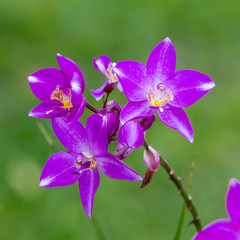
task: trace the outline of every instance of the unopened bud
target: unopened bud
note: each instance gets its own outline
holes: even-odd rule
[[[122,109],[121,105],[116,101],[115,100],[111,100],[107,102],[105,106],[106,112],[114,111],[119,115]]]
[[[148,118],[141,118],[134,120],[136,121],[142,126],[143,130],[144,131],[148,130],[152,125],[154,122],[156,118],[155,114],[150,117]]]
[[[121,105],[117,102],[115,100],[111,100],[107,102],[104,108],[100,110],[101,113],[106,116],[107,120],[107,128],[109,144],[115,142],[119,129],[120,123],[119,116],[122,109]]]
[[[117,131],[119,127],[119,125],[120,123],[118,114],[115,112],[111,111],[111,112],[106,113],[107,121],[107,126],[108,136],[110,137],[114,135]]]
[[[147,166],[151,171],[155,171],[159,168],[160,162],[160,154],[154,149],[149,145],[148,147],[149,148],[144,151],[144,160]]]
[[[114,155],[120,159],[121,160],[125,159],[126,158],[132,153],[133,149],[129,148],[124,146],[119,143],[117,146],[116,150],[114,154]]]

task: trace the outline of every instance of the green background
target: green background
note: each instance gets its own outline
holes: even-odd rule
[[[204,225],[215,219],[226,217],[225,208],[225,197],[229,179],[234,177],[240,180],[240,62],[240,2],[236,0],[169,1],[119,0],[58,1],[12,0],[5,1],[1,0],[0,5],[0,136],[0,240],[16,239],[20,240],[37,239],[98,239],[94,225],[84,212],[80,201],[77,185],[61,188],[44,189],[38,186],[41,170],[49,156],[54,153],[41,134],[37,125],[39,121],[43,123],[60,150],[64,150],[53,133],[49,120],[41,120],[28,117],[28,111],[40,102],[31,92],[26,77],[39,69],[49,67],[57,67],[56,52],[74,60],[81,68],[86,80],[86,90],[84,94],[88,101],[100,108],[102,102],[96,103],[89,90],[99,88],[105,80],[103,75],[96,71],[92,64],[92,59],[102,54],[110,56],[115,62],[127,59],[137,60],[146,63],[148,56],[154,47],[167,36],[171,38],[177,54],[177,69],[193,69],[209,75],[216,84],[215,88],[201,100],[186,110],[195,131],[195,140],[192,145],[176,131],[167,127],[157,119],[153,126],[147,133],[148,142],[162,154],[186,184],[191,164],[194,158],[196,162],[193,178],[191,193]],[[102,229],[106,239],[173,239],[183,202],[177,190],[161,167],[150,185],[140,191],[140,183],[113,180],[101,175],[101,183],[95,197],[93,215]],[[143,160],[143,148],[138,148],[125,162],[143,176],[146,170]],[[182,239],[191,239],[195,232],[194,226],[187,227],[192,217],[187,213],[184,225]],[[122,105],[127,101],[116,90],[115,95]],[[85,121],[90,112],[86,110],[82,120]]]

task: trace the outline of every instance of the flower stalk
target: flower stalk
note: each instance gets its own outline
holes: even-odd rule
[[[102,115],[102,113],[92,105],[90,103],[86,102],[86,107],[91,111],[95,113],[98,113]]]
[[[182,185],[181,178],[176,175],[174,171],[169,165],[162,157],[160,154],[160,165],[165,169],[168,174],[170,178],[176,186],[185,203],[186,203],[187,208],[190,212],[192,214],[193,220],[190,224],[193,223],[195,226],[197,231],[199,232],[202,228],[201,219],[200,221],[200,216],[197,211],[193,202],[192,197],[193,196],[189,195]],[[147,140],[145,138],[143,146],[147,149],[148,149],[149,144],[145,141]]]

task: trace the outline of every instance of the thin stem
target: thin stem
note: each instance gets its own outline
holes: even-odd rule
[[[86,102],[86,107],[90,110],[95,113],[99,113],[99,114],[103,115],[101,112],[92,105],[90,103]]]
[[[97,234],[98,239],[100,240],[104,240],[106,239],[104,235],[103,231],[99,223],[96,218],[96,215],[93,219],[92,217],[92,221]]]
[[[178,240],[180,239],[183,226],[185,217],[186,207],[186,203],[184,202],[183,204],[181,213],[179,221],[177,230],[175,235],[174,240]],[[189,194],[189,193],[191,186],[193,172],[195,165],[195,161],[193,160],[191,167],[191,168],[190,172],[187,186],[186,190],[188,194]]]
[[[179,240],[181,236],[183,226],[185,217],[186,209],[186,204],[184,201],[182,208],[180,217],[176,233],[175,232],[174,240]]]
[[[106,98],[103,103],[103,108],[104,108],[108,100],[109,94],[111,93],[107,92]]]
[[[59,151],[58,150],[55,144],[54,143],[54,142],[51,137],[48,133],[45,127],[42,122],[38,121],[37,124],[42,134],[47,142],[53,150],[55,152]]]
[[[202,229],[202,225],[200,220],[200,216],[197,211],[194,205],[192,200],[192,196],[188,194],[186,190],[184,188],[181,181],[181,178],[176,175],[174,171],[164,159],[163,159],[160,154],[160,164],[166,171],[171,179],[178,189],[182,197],[185,202],[188,209],[191,213],[193,217],[193,221],[192,222],[195,226],[198,232],[199,231]],[[143,144],[145,148],[148,148],[148,144],[145,139]]]

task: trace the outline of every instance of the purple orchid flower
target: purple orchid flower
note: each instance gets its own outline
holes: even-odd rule
[[[96,69],[100,72],[106,76],[106,80],[105,84],[98,89],[94,90],[91,90],[91,92],[95,99],[98,101],[102,98],[105,92],[109,94],[114,88],[114,86],[116,83],[118,88],[121,92],[123,91],[120,83],[117,76],[114,72],[114,68],[116,65],[116,63],[110,61],[112,60],[107,56],[105,55],[101,55],[96,61],[96,58],[93,59],[93,64]]]
[[[235,179],[231,179],[229,183],[229,188],[226,197],[226,207],[229,219],[220,219],[213,222],[204,228],[198,233],[194,236],[193,240],[239,240],[240,238],[240,187],[240,183]]]
[[[75,121],[67,124],[67,117],[65,116],[58,118],[52,119],[53,128],[60,141],[69,151],[65,151],[56,153],[49,158],[44,167],[40,179],[40,186],[47,188],[61,186],[67,186],[73,184],[78,181],[81,200],[86,213],[91,219],[92,215],[92,212],[94,197],[100,182],[98,170],[108,177],[110,178],[127,180],[132,181],[137,181],[143,179],[137,173],[113,155],[107,152],[108,146],[108,142],[106,122],[106,118],[98,114],[94,114],[87,119],[86,128],[79,122]]]
[[[69,113],[68,121],[72,121],[75,119],[79,119],[83,113],[86,105],[86,99],[82,95],[85,88],[85,84],[83,75],[80,69],[75,62],[57,53],[57,60],[61,70],[54,68],[48,68],[42,69],[32,74],[28,77],[29,84],[35,96],[43,102],[34,108],[29,112],[29,116],[40,118],[52,118],[59,117],[65,115]]]
[[[114,155],[118,157],[118,158],[122,160],[129,156],[132,152],[135,149],[143,145],[144,139],[144,133],[142,127],[138,122],[134,121],[130,121],[126,123],[120,128],[120,130],[117,139],[119,143],[117,147]]]
[[[119,62],[114,68],[114,71],[117,75],[126,96],[129,101],[123,109],[120,116],[120,121],[124,123],[130,120],[138,118],[147,118],[152,116],[156,108],[159,117],[162,122],[168,126],[175,129],[191,142],[193,142],[194,136],[193,130],[190,122],[183,108],[190,106],[211,90],[216,84],[206,75],[196,71],[190,70],[182,70],[175,72],[176,62],[176,56],[173,44],[168,37],[158,44],[149,56],[146,66],[140,62],[127,60]]]

